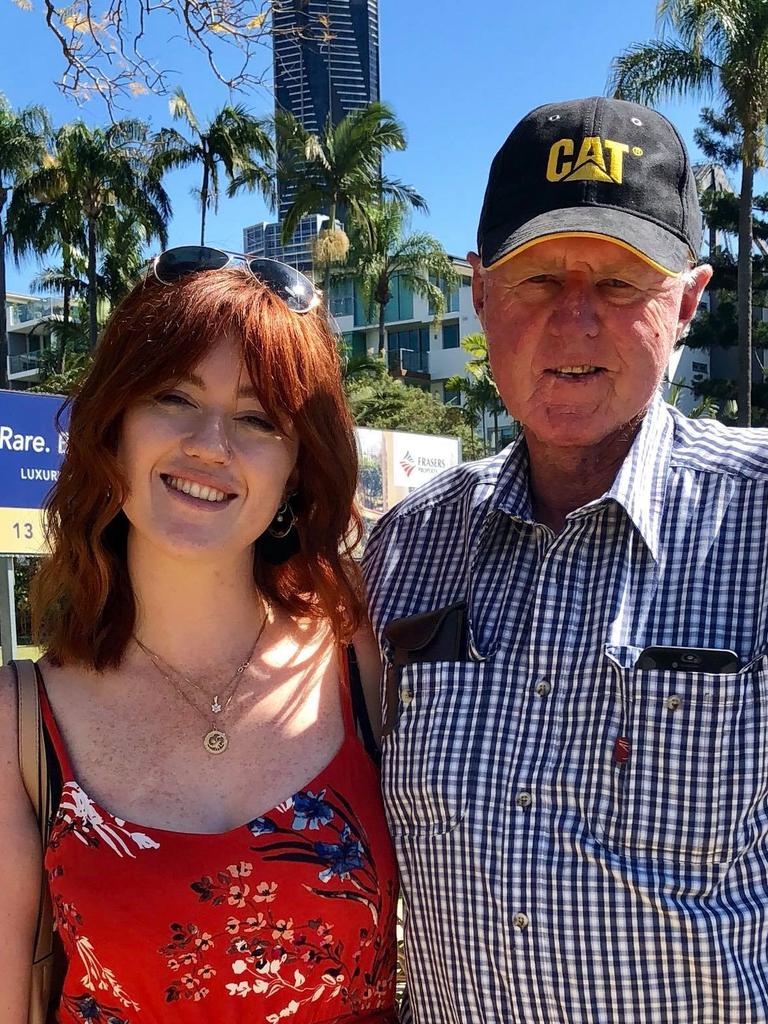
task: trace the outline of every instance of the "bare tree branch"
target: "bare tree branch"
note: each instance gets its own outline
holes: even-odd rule
[[[201,54],[217,79],[232,91],[263,87],[271,73],[271,63],[256,59],[257,52],[271,46],[275,34],[304,38],[312,36],[321,42],[330,35],[326,19],[317,18],[317,25],[277,27],[276,19],[288,9],[287,0],[74,0],[67,6],[57,6],[55,0],[43,0],[46,23],[58,42],[64,61],[64,69],[56,83],[61,91],[81,102],[96,96],[102,100],[112,116],[132,97],[147,92],[163,94],[173,89],[175,72],[164,64],[167,59],[148,52],[146,46],[149,30],[164,33],[155,37],[168,40],[168,21],[178,27],[172,38],[182,38]],[[31,10],[30,0],[13,0],[23,10]]]

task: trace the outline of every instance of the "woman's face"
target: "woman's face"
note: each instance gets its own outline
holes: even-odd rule
[[[298,443],[292,432],[283,432],[265,413],[242,363],[240,346],[227,337],[213,345],[208,354],[189,375],[125,412],[118,455],[129,491],[122,508],[135,532],[155,546],[181,557],[210,555],[216,558],[241,556],[266,529],[286,494],[293,490]]]

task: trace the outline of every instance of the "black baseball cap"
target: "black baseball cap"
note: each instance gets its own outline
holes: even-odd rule
[[[493,160],[478,229],[478,248],[484,268],[493,267],[534,244],[550,237],[585,236],[603,238],[625,247],[665,274],[677,275],[698,258],[702,237],[702,223],[695,180],[683,141],[674,126],[658,112],[637,104],[601,96],[539,106],[524,117],[515,127]]]

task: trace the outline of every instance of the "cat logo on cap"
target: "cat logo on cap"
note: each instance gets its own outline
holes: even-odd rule
[[[575,160],[575,140],[565,138],[556,141],[550,148],[546,177],[549,182],[570,181],[594,181],[622,185],[624,156],[631,150],[627,144],[592,136],[584,137]],[[633,147],[631,151],[634,156],[643,156],[643,151],[638,147]]]

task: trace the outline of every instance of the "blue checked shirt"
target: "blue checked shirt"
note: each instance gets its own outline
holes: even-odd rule
[[[409,995],[403,1019],[427,1024],[757,1024],[768,1019],[768,430],[741,431],[687,418],[655,400],[609,493],[572,513],[558,536],[532,518],[524,440],[491,459],[453,469],[417,491],[382,520],[369,541],[364,561],[378,635],[390,620],[468,600],[470,652],[468,661],[421,663],[400,669],[398,723],[383,743],[383,788],[402,873]],[[730,648],[741,657],[742,669],[726,674],[635,669],[639,651],[652,644]],[[624,736],[628,758],[615,746]]]

